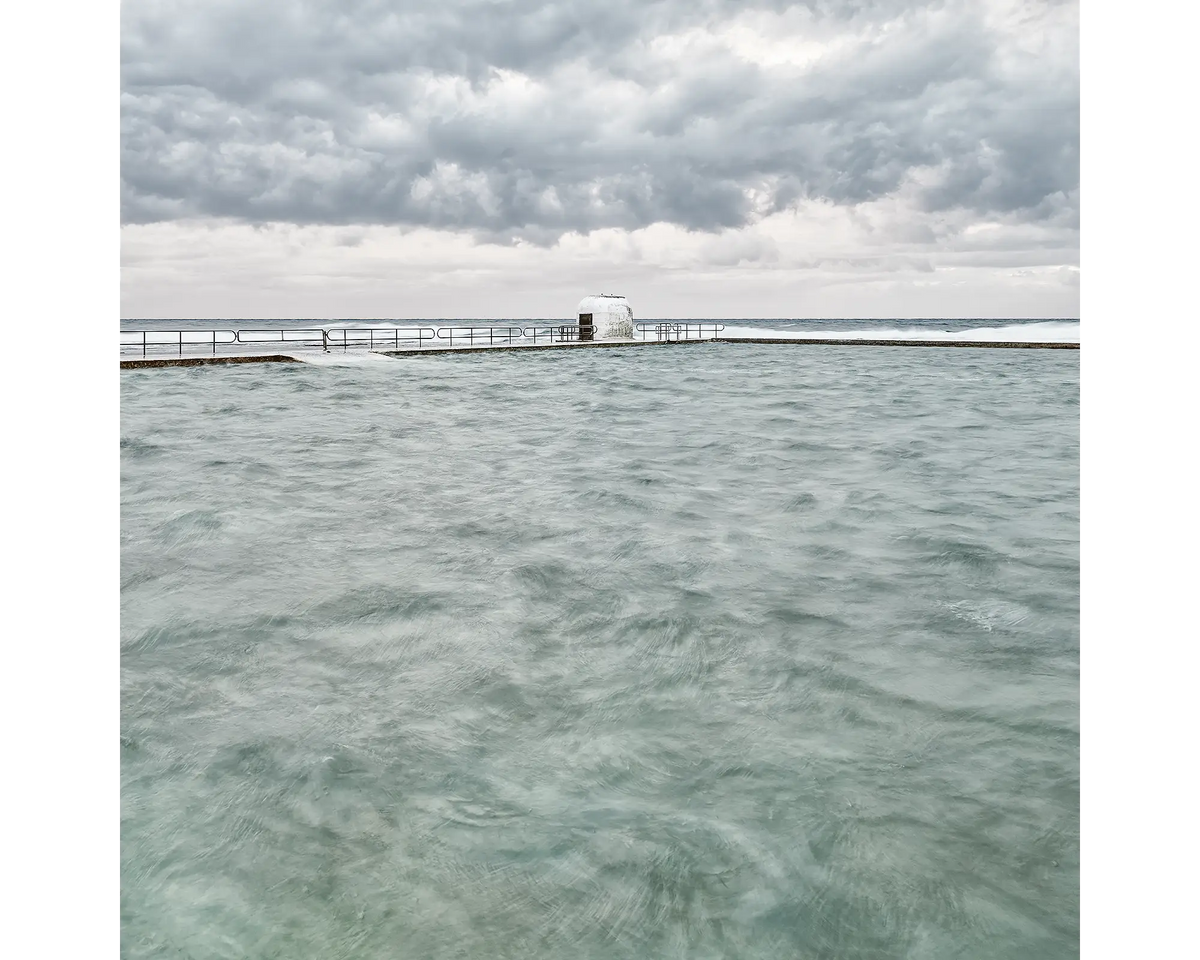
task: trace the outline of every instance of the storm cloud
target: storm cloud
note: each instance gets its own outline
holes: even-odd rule
[[[721,236],[807,202],[847,207],[896,199],[910,212],[895,229],[905,244],[932,242],[940,224],[995,220],[1076,235],[1079,215],[1079,87],[1078,8],[1076,2],[821,0],[805,3],[611,0],[607,2],[319,2],[315,0],[125,0],[122,6],[121,187],[123,221],[129,225],[215,219],[235,223],[420,228],[461,232],[488,243],[554,245],[565,235],[612,229],[635,231],[660,223]],[[728,243],[714,257],[742,255]]]

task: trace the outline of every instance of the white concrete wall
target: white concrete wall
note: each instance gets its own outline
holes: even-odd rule
[[[576,315],[592,313],[596,339],[633,339],[633,311],[626,298],[613,296],[587,296],[580,303]]]

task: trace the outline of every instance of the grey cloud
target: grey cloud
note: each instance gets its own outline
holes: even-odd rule
[[[768,238],[757,237],[743,233],[715,237],[707,242],[700,251],[700,258],[708,266],[736,266],[748,263],[767,264],[777,263],[779,257],[779,252],[775,243]]]
[[[583,2],[328,3],[263,0],[257,4],[126,0],[122,25],[122,216],[134,224],[206,215],[261,222],[422,225],[472,231],[485,241],[551,243],[564,232],[668,222],[711,232],[746,224],[765,211],[750,201],[751,190],[767,197],[765,210],[781,210],[807,196],[849,205],[893,194],[920,167],[937,171],[919,191],[919,204],[930,212],[956,208],[1042,219],[1078,219],[1079,105],[1077,44],[1042,62],[1006,47],[1011,42],[988,29],[976,3],[816,2],[809,4],[614,0],[603,5]],[[857,37],[842,53],[823,59],[797,79],[754,65],[724,49],[708,49],[671,63],[656,54],[655,38],[723,24],[751,10],[793,11],[806,38]],[[513,71],[546,84],[537,106],[486,95],[498,89],[500,71]],[[1004,66],[1015,57],[1023,69],[1016,77]]]

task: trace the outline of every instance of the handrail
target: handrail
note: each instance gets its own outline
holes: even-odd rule
[[[582,328],[578,323],[549,321],[524,325],[453,324],[434,326],[353,326],[273,328],[243,328],[235,330],[121,330],[121,351],[140,349],[143,358],[153,351],[168,350],[182,357],[186,348],[206,349],[215,356],[219,346],[255,347],[271,344],[321,347],[327,351],[340,345],[345,352],[352,344],[375,348],[423,348],[425,344],[446,341],[450,347],[523,343],[574,343],[580,341]],[[699,321],[642,321],[634,324],[636,336],[644,340],[652,336],[661,342],[715,338],[725,328],[723,323]]]
[[[415,343],[419,347],[436,339],[436,329],[432,327],[397,327],[386,328],[377,327],[293,328],[244,328],[236,330],[120,330],[120,349],[140,349],[143,357],[156,348],[169,349],[183,357],[185,347],[210,346],[214,356],[221,345],[255,346],[273,344],[284,344],[294,346],[320,346],[327,350],[334,346],[342,346],[344,350],[350,345],[362,344],[372,347]]]
[[[324,328],[315,327],[309,328],[242,329],[237,330],[237,341],[242,344],[275,343],[273,342],[307,345],[324,344]]]
[[[436,339],[437,329],[432,327],[397,327],[347,327],[329,328],[323,332],[327,335],[324,344],[327,350],[330,346],[342,345],[344,352],[350,344],[367,344],[372,351],[377,346],[392,346],[398,350],[401,344],[416,343],[419,349],[427,341],[431,342]]]
[[[580,338],[580,325],[576,323],[547,323],[529,325],[522,330],[524,338],[532,340],[535,345],[544,334],[549,343],[560,342],[577,342]]]
[[[634,324],[635,328],[646,340],[646,334],[653,332],[659,341],[671,341],[714,338],[725,329],[724,324],[710,321],[642,321]]]
[[[497,340],[502,343],[510,343],[515,339],[520,339],[524,337],[524,328],[517,326],[466,325],[449,325],[436,328],[436,338],[449,341],[450,346],[454,346],[454,339],[457,334],[459,341],[466,340],[469,345],[475,345],[477,338],[482,344],[485,332],[488,345],[494,345]]]
[[[159,330],[143,331],[120,330],[121,347],[141,347],[143,357],[147,356],[148,346],[165,347],[177,347],[178,355],[182,357],[184,345],[210,345],[215,357],[217,344],[230,344],[237,342],[238,332],[233,330],[217,330],[179,330],[163,331]]]

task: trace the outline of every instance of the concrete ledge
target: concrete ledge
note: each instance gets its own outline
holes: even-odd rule
[[[239,355],[210,357],[150,358],[120,361],[120,369],[127,369],[195,366],[221,364],[258,363],[272,362],[277,363],[301,363],[299,359],[289,356],[277,355]]]
[[[863,339],[797,338],[716,338],[669,341],[606,341],[587,343],[561,343],[534,345],[506,345],[471,347],[376,351],[382,355],[392,357],[407,357],[504,351],[523,352],[542,350],[635,347],[669,347],[709,343],[793,345],[932,347],[1028,349],[1079,349],[1079,343],[1067,342],[1031,342]]]
[[[809,345],[932,347],[1032,349],[1079,349],[1080,344],[1076,342],[1031,342],[928,340],[866,339],[791,338],[787,339],[765,338],[717,338],[713,340],[697,342]]]

